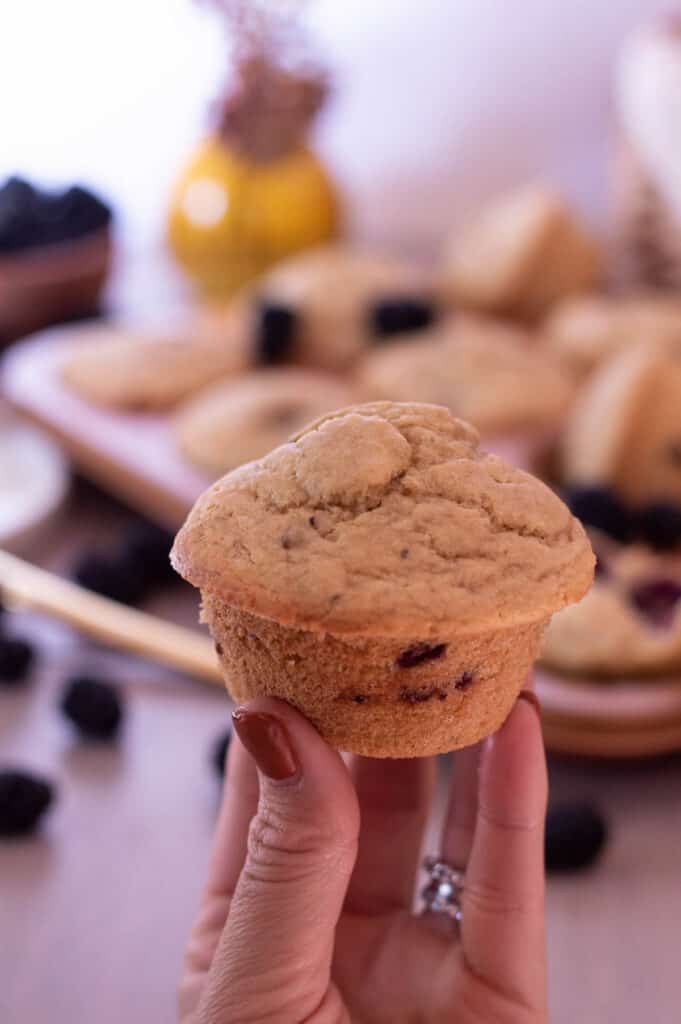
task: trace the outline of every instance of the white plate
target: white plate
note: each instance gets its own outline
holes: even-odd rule
[[[0,407],[0,547],[16,551],[26,549],[59,509],[68,491],[69,476],[66,461],[59,448],[39,430],[20,421]]]

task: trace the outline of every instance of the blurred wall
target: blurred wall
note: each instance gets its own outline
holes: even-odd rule
[[[337,78],[336,97],[318,131],[319,144],[347,188],[352,222],[359,236],[429,248],[439,241],[445,223],[456,221],[485,194],[540,173],[552,177],[586,208],[602,218],[606,194],[610,70],[620,40],[638,21],[670,6],[653,0],[527,0],[517,5],[505,0],[420,0],[419,5],[382,0],[309,0],[310,16]],[[186,153],[205,126],[208,107],[223,74],[223,41],[216,19],[191,0],[4,0],[0,86],[0,174],[18,170],[50,183],[79,178],[102,188],[125,212],[122,228],[129,244],[146,249],[158,240],[168,187]]]

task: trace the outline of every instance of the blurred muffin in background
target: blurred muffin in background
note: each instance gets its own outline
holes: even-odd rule
[[[681,344],[681,300],[653,293],[625,296],[611,296],[593,293],[589,295],[570,297],[557,304],[544,322],[543,331],[549,347],[579,375],[585,375],[616,352],[639,343],[653,344],[660,343]]]
[[[557,425],[568,408],[574,393],[574,380],[557,359],[545,353],[528,331],[487,318],[461,314],[451,318],[435,329],[368,355],[358,369],[357,380],[366,398],[421,402],[444,405],[457,416],[470,422],[484,435],[550,430]]]
[[[446,249],[440,276],[440,289],[445,299],[453,304],[483,312],[529,320],[539,319],[560,299],[592,288],[600,278],[602,270],[602,255],[598,243],[576,218],[563,200],[546,187],[537,185],[524,188],[492,203],[478,213],[465,228],[451,239]]]
[[[679,134],[679,106],[681,102],[681,15],[666,15],[642,27],[628,39],[620,55],[614,82],[615,112],[619,136],[614,171],[615,220],[619,277],[630,286],[674,290],[681,286],[681,140]]]
[[[585,384],[567,422],[560,449],[560,466],[563,482],[572,487],[596,486],[612,488],[625,502],[669,501],[681,504],[681,348],[642,345],[619,353],[597,370]]]
[[[430,326],[439,314],[433,299],[433,284],[424,272],[401,260],[340,245],[312,249],[279,265],[238,296],[229,307],[207,307],[201,318],[202,330],[218,342],[222,331],[231,338],[239,334],[239,345],[247,362],[254,367],[271,366],[289,363],[342,372],[348,370],[370,345]]]
[[[562,610],[552,619],[544,635],[541,653],[541,662],[553,670],[592,677],[619,678],[676,673],[681,669],[681,550],[660,553],[640,545],[629,547],[609,546],[591,533],[600,566],[593,587],[578,604]]]
[[[218,345],[206,337],[186,335],[160,335],[116,325],[83,326],[74,335],[74,343],[68,347],[61,369],[62,381],[74,392],[95,405],[123,410],[159,410],[171,407],[187,396],[219,378],[231,375],[244,368],[240,350],[227,344]]]
[[[187,402],[177,413],[174,426],[176,439],[182,453],[188,460],[212,478],[218,477],[242,464],[261,457],[320,416],[353,403],[358,396],[349,385],[325,373],[295,368],[276,368],[255,372],[209,388]]]
[[[94,315],[98,312],[101,293],[110,268],[112,246],[111,231],[112,212],[108,205],[90,191],[79,186],[72,186],[61,192],[44,192],[20,177],[12,177],[0,189],[0,344],[50,324]]]

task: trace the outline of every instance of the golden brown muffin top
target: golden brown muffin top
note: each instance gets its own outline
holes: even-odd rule
[[[190,582],[225,602],[286,624],[323,632],[410,637],[474,632],[542,619],[583,595],[592,580],[594,557],[583,529],[559,498],[534,477],[478,450],[477,432],[439,406],[381,402],[350,407],[319,419],[269,455],[229,474],[202,494],[177,538],[171,558],[175,567]]]

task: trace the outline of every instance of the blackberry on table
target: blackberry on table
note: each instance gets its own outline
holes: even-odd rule
[[[596,861],[604,846],[607,838],[607,826],[601,813],[592,804],[580,802],[559,805],[549,808],[546,820],[545,839],[545,863],[547,872],[567,872],[576,871],[589,867]]]
[[[18,638],[0,635],[0,687],[16,686],[25,683],[34,660],[34,648],[28,641]]]
[[[174,539],[171,533],[150,522],[141,519],[130,526],[122,542],[119,560],[130,567],[131,572],[138,572],[147,584],[152,586],[178,580],[169,560],[170,551]]]
[[[106,681],[88,676],[76,676],[67,680],[60,702],[60,707],[63,713],[85,738],[100,740],[108,740],[114,738],[118,731],[124,716],[124,709],[118,689]]]
[[[7,838],[25,836],[31,833],[36,827],[40,819],[54,801],[55,789],[47,779],[20,769],[0,768],[0,837]]]
[[[127,562],[95,551],[83,553],[75,566],[73,577],[80,585],[101,595],[126,604],[134,604],[141,600],[146,590],[140,565],[131,565]]]
[[[225,766],[225,762],[231,739],[231,730],[227,729],[224,733],[217,737],[213,745],[211,753],[211,762],[215,770],[219,777],[224,777]]]

